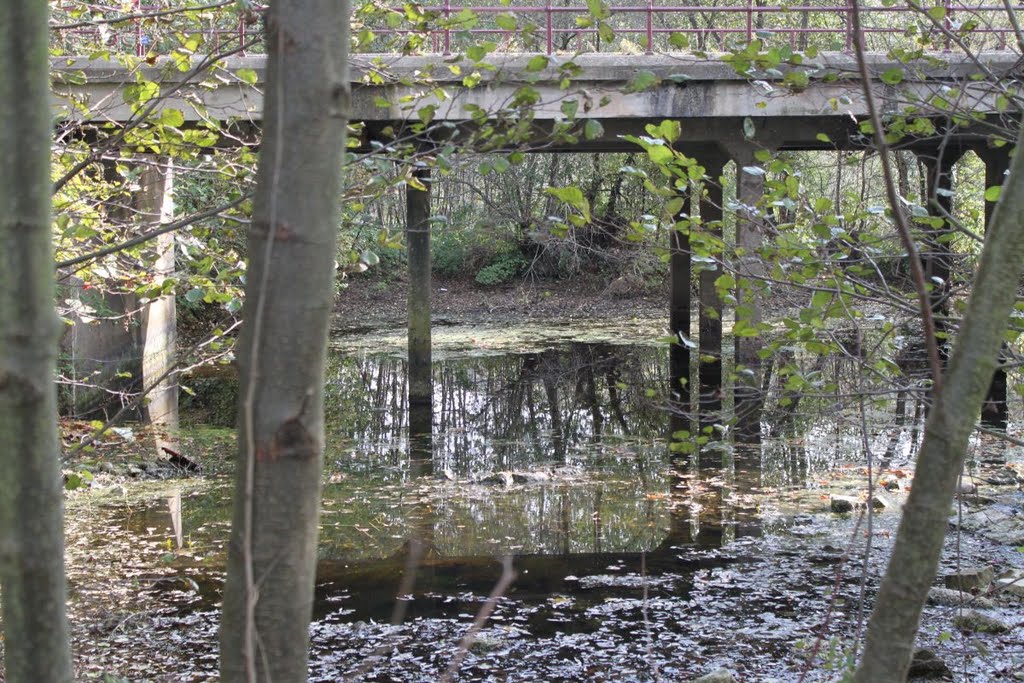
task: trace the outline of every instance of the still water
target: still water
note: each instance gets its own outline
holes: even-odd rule
[[[865,538],[859,517],[829,514],[827,494],[861,485],[866,447],[883,466],[906,465],[916,445],[919,425],[904,403],[898,416],[894,397],[876,396],[869,403],[843,391],[802,395],[798,411],[779,380],[768,382],[759,433],[740,436],[731,429],[732,395],[726,388],[719,413],[696,415],[669,401],[668,355],[651,328],[639,325],[574,334],[566,330],[442,330],[438,333],[432,414],[409,416],[400,338],[336,338],[329,368],[324,503],[310,680],[437,681],[457,663],[453,680],[538,681],[683,680],[726,665],[748,680],[831,680],[862,619],[860,579]],[[152,680],[203,680],[216,674],[215,630],[230,494],[227,480],[214,477],[183,483],[177,498],[93,508],[90,532],[131,539],[115,546],[133,558],[136,608],[147,610],[141,624],[127,620],[106,640],[94,638],[85,643],[86,654],[119,671],[148,666]],[[856,367],[837,361],[815,367],[836,388],[856,381]],[[102,588],[72,572],[72,593],[83,615]],[[898,515],[886,510],[874,519],[872,543],[885,546]],[[490,615],[465,653],[457,646],[490,598]],[[669,448],[673,432],[705,436],[695,453]],[[126,655],[115,646],[139,628],[146,639]],[[877,548],[868,562],[869,585],[883,569]],[[94,559],[112,551],[104,544],[86,544]]]

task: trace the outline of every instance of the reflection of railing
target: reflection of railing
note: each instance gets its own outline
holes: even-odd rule
[[[850,50],[854,41],[851,0],[829,4],[767,5],[758,0],[706,0],[709,4],[660,5],[653,0],[640,4],[619,5],[590,0],[583,5],[555,5],[553,0],[520,0],[519,5],[475,6],[443,0],[438,4],[408,3],[400,7],[380,5],[355,13],[365,34],[359,49],[378,47],[382,51],[414,50],[446,54],[467,48],[477,38],[493,41],[495,49],[507,52],[541,52],[609,50],[610,38],[624,39],[647,51],[675,49],[688,45],[696,49],[725,49],[729,42],[748,42],[758,37],[770,37],[801,49],[813,44],[820,49]],[[885,0],[877,4],[861,3],[865,39],[887,36],[912,42],[928,35],[931,49],[950,48],[956,35],[973,49],[1015,49],[1024,39],[1013,28],[1023,23],[1024,5],[972,4],[969,0],[890,4]],[[56,17],[80,16],[80,21],[53,22],[62,39],[77,36],[95,40],[109,49],[143,56],[155,48],[152,35],[168,30],[174,22],[174,10],[134,0],[131,13],[91,2],[57,6],[53,12]],[[183,7],[180,11],[203,17],[178,30],[202,34],[208,44],[220,45],[229,39],[243,45],[256,40],[263,28],[256,9],[241,13],[222,9],[230,3],[216,3],[205,8]],[[388,38],[397,38],[401,44],[387,43]]]

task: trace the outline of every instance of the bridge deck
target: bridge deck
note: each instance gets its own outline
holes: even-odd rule
[[[854,59],[846,53],[823,53],[811,64],[780,69],[781,74],[796,68],[808,74],[807,86],[795,91],[785,86],[780,74],[742,78],[727,64],[713,57],[702,59],[686,54],[631,55],[593,53],[571,56],[550,55],[543,70],[529,64],[537,55],[492,55],[493,70],[480,69],[480,83],[466,88],[462,79],[474,70],[472,61],[423,56],[354,55],[352,63],[352,120],[367,122],[368,131],[416,120],[419,107],[435,106],[433,121],[465,122],[481,109],[491,117],[517,114],[510,106],[520,88],[533,88],[537,100],[531,109],[538,132],[550,129],[552,122],[564,119],[563,103],[575,99],[578,118],[600,120],[604,134],[577,147],[580,151],[628,148],[619,138],[620,134],[642,132],[643,123],[671,118],[684,120],[683,142],[725,141],[742,135],[744,119],[752,119],[759,139],[781,148],[814,148],[824,146],[817,134],[826,133],[833,141],[826,146],[857,146],[856,123],[867,114]],[[187,121],[198,121],[204,113],[222,120],[233,119],[260,124],[265,56],[244,56],[223,61],[217,87],[183,81],[185,74],[166,61],[140,67],[143,78],[158,84],[166,99],[160,106],[180,110]],[[927,67],[907,66],[900,86],[873,83],[884,111],[899,111],[910,99],[924,104],[952,85],[959,89],[958,107],[995,114],[995,97],[987,81],[973,81],[970,77],[981,72],[976,62],[960,56],[937,53],[935,63]],[[114,63],[84,59],[54,60],[55,106],[68,118],[87,118],[66,106],[68,96],[88,103],[91,120],[126,122],[133,112],[122,96],[124,87],[135,80],[128,70]],[[981,54],[980,60],[990,72],[1002,77],[1018,72],[1018,56],[1006,51]],[[867,56],[873,75],[901,66],[880,53]],[[563,70],[569,59],[583,70],[566,89],[561,86]],[[383,84],[371,84],[367,73],[383,69],[390,75]],[[634,93],[628,90],[639,74],[653,84]],[[256,75],[255,85],[237,74]],[[462,72],[457,75],[449,66],[458,63]]]

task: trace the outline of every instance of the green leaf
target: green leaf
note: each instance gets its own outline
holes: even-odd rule
[[[736,282],[734,278],[731,274],[726,273],[718,277],[714,282],[716,289],[723,290],[731,289],[736,286]]]
[[[592,140],[597,139],[603,136],[604,132],[602,124],[597,119],[589,119],[585,123],[583,132],[585,140]]]
[[[658,84],[660,80],[653,72],[646,70],[642,70],[637,72],[626,86],[626,92],[640,92],[648,89]]]
[[[831,302],[833,293],[825,290],[819,290],[814,292],[811,302],[811,307],[817,309],[823,308]]]
[[[927,10],[927,14],[933,21],[937,22],[941,22],[945,19],[946,15],[946,9],[941,6],[937,6],[931,8]]]
[[[546,189],[546,192],[564,202],[580,212],[583,216],[585,221],[590,222],[590,208],[589,203],[579,188],[575,186],[568,186],[562,188],[550,187]]]
[[[238,70],[235,74],[240,80],[250,85],[256,85],[258,78],[257,74],[254,69],[244,68]]]
[[[670,46],[677,49],[685,49],[689,47],[690,43],[688,38],[685,34],[677,32],[670,33],[669,42]]]
[[[663,120],[659,125],[657,131],[660,136],[670,143],[674,143],[680,138],[681,132],[681,123],[677,120],[673,119],[671,120]]]
[[[664,145],[650,145],[646,150],[651,161],[657,164],[662,165],[670,164],[673,160],[674,156],[671,149]]]
[[[549,57],[546,55],[536,55],[529,60],[526,69],[529,72],[536,72],[541,71],[547,67],[549,62]]]
[[[161,112],[160,119],[160,123],[165,126],[174,127],[180,127],[184,124],[185,120],[182,112],[176,109],[166,109]]]
[[[895,85],[901,82],[904,78],[904,73],[902,68],[894,67],[887,70],[880,75],[880,79],[886,84],[891,85]]]
[[[989,202],[994,202],[998,201],[1001,195],[1002,186],[993,186],[986,189],[984,195],[985,200]]]
[[[566,100],[561,103],[560,110],[569,119],[575,119],[579,106],[578,100]]]
[[[515,31],[518,27],[517,22],[514,16],[510,14],[499,14],[495,16],[495,22],[498,27],[506,31]]]
[[[748,140],[752,140],[755,136],[756,130],[755,125],[753,121],[750,117],[745,117],[743,121],[743,131],[744,137]]]
[[[586,4],[589,12],[592,16],[600,20],[608,18],[611,14],[609,6],[600,0],[587,0]]]

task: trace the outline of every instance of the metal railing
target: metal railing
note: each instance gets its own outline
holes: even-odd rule
[[[483,42],[489,51],[558,53],[563,52],[617,51],[726,50],[759,39],[800,49],[852,50],[854,40],[851,1],[775,5],[759,4],[761,0],[708,0],[709,4],[657,4],[656,0],[621,5],[591,0],[584,5],[554,4],[553,0],[522,1],[513,5],[467,5],[446,0],[433,4],[408,3],[404,5],[367,4],[353,13],[353,49],[364,52],[402,52],[451,54]],[[228,8],[235,3],[212,4],[204,8],[182,7],[179,15],[171,7],[135,0],[119,9],[90,2],[56,5],[51,23],[56,42],[69,46],[80,44],[144,57],[170,49],[172,35],[200,35],[206,45],[249,45],[250,51],[261,51],[260,7],[242,13]],[[957,41],[977,50],[1020,50],[1024,39],[1014,28],[1024,23],[1024,5],[973,4],[968,0],[945,0],[927,5],[874,0],[861,4],[863,32],[868,49],[888,49],[897,44],[923,47],[929,50],[950,49]]]

